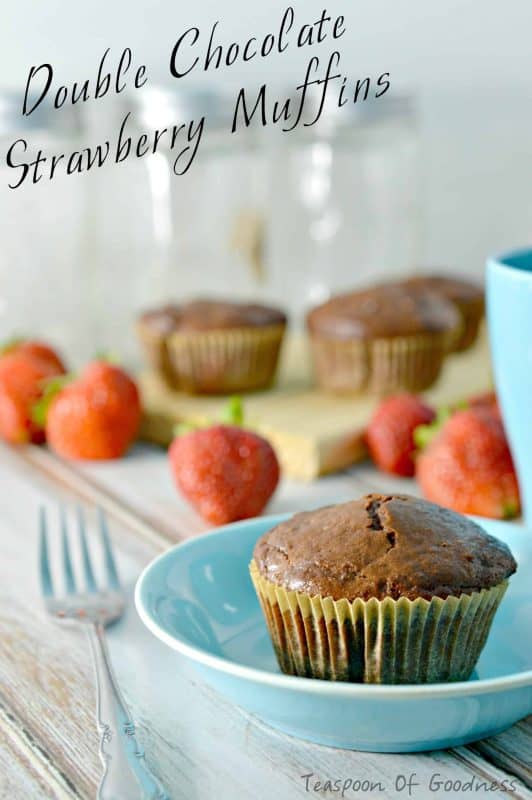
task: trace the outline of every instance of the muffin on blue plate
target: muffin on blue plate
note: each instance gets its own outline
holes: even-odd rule
[[[264,534],[256,543],[250,570],[280,666],[284,673],[323,679],[373,683],[421,683],[468,680],[484,646],[494,615],[517,565],[508,547],[468,518],[434,504],[410,496],[370,494],[358,500],[297,514]]]

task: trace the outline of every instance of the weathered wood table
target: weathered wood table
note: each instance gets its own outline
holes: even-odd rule
[[[107,510],[123,576],[132,590],[136,576],[151,558],[175,541],[197,534],[205,527],[174,491],[163,452],[141,446],[122,462],[85,466],[65,465],[44,450],[33,448],[17,451],[1,446],[0,451],[0,797],[10,800],[94,798],[100,769],[94,720],[94,682],[85,633],[54,625],[42,611],[36,574],[37,510],[40,504],[85,504],[90,517],[96,503]],[[142,627],[132,603],[125,618],[109,632],[111,654],[123,690],[139,724],[140,736],[151,764],[176,800],[262,800],[341,796],[312,788],[315,781],[352,779],[379,784],[381,788],[344,796],[437,798],[490,797],[532,798],[532,717],[493,739],[447,751],[399,756],[349,752],[313,745],[275,732],[229,703],[201,683],[186,660],[163,646]],[[373,490],[415,490],[415,486],[387,479],[364,464],[346,473],[308,485],[284,482],[270,509],[277,512],[336,502]],[[409,792],[403,783],[414,773],[416,786]],[[485,788],[466,789],[472,778]]]

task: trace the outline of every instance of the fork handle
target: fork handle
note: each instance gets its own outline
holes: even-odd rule
[[[158,781],[145,764],[144,752],[136,737],[135,725],[119,689],[111,663],[105,637],[104,628],[100,623],[88,625],[89,638],[96,677],[97,693],[97,725],[100,737],[100,756],[104,769],[97,795],[97,800],[169,800],[169,797]]]

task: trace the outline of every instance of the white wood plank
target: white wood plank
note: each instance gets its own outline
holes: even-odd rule
[[[499,767],[519,777],[528,787],[532,787],[532,715],[508,730],[497,736],[477,743],[470,748]]]
[[[0,797],[12,800],[28,800],[28,798],[42,798],[42,800],[70,800],[79,796],[75,790],[64,781],[63,777],[45,757],[37,745],[26,737],[24,729],[19,726],[14,719],[0,709]]]
[[[495,781],[506,775],[478,756],[476,763],[466,763],[467,755],[458,760],[451,752],[405,756],[362,754],[315,746],[274,732],[206,688],[184,660],[150,636],[132,610],[110,633],[110,645],[119,680],[141,726],[141,737],[155,769],[170,788],[172,797],[190,800],[232,800],[236,797],[290,800],[309,795],[300,776],[311,771],[321,778],[366,777],[375,781],[382,777],[386,789],[378,797],[395,798],[394,774],[415,771],[425,784],[433,772],[464,781],[474,775],[489,774]],[[93,680],[84,636],[53,624],[42,614],[33,572],[35,552],[35,521],[38,504],[61,497],[73,501],[73,495],[34,467],[14,452],[0,449],[0,484],[3,488],[0,510],[0,540],[2,544],[2,572],[0,586],[0,700],[43,754],[43,770],[48,761],[82,798],[93,797],[99,771],[93,716]],[[136,487],[137,504],[142,493],[148,517],[158,518],[161,508],[148,505],[153,496],[165,502],[162,521],[184,535],[173,509],[175,500],[170,482],[161,490],[165,466],[159,459],[150,478],[149,460],[137,458],[128,463],[127,478],[115,482],[114,466],[90,472],[90,481],[112,480],[113,501],[126,485],[134,487],[133,473],[143,479]],[[146,538],[119,519],[114,519],[112,529],[123,573],[130,584],[142,566],[161,548],[156,537]],[[346,483],[326,485],[332,503],[334,494],[346,491],[352,478],[345,476]],[[513,797],[532,798],[523,785]],[[73,482],[79,481],[82,471],[77,471]],[[16,772],[8,780],[17,785]],[[50,786],[58,785],[51,773]],[[304,504],[310,503],[311,495],[305,495]]]

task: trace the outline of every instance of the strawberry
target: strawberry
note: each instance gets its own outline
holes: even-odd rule
[[[500,410],[496,393],[493,391],[475,395],[469,398],[466,402],[466,407],[473,408],[478,408],[480,407],[485,408],[500,416]]]
[[[66,373],[65,365],[62,360],[55,350],[45,342],[37,340],[31,340],[19,339],[9,342],[2,350],[2,354],[13,354],[15,353],[28,355],[47,363],[53,370],[53,374],[58,375]]]
[[[178,488],[205,519],[214,524],[222,524],[259,515],[272,495],[278,483],[280,472],[278,460],[272,447],[263,437],[234,425],[219,424],[177,436],[170,447],[169,456],[172,474]]]
[[[64,387],[54,396],[48,398],[49,406],[46,413],[46,436],[49,446],[61,456],[73,459],[98,460],[119,458],[124,454],[135,437],[140,423],[141,408],[138,390],[131,378],[121,369],[106,362],[98,361],[89,364],[80,376]]]
[[[44,442],[44,430],[33,418],[32,409],[42,396],[46,382],[58,374],[58,367],[49,360],[44,360],[17,349],[0,357],[0,437],[11,444],[40,443]]]
[[[435,415],[434,410],[418,397],[414,395],[404,393],[386,399],[380,403],[373,414],[366,431],[366,441],[372,458],[380,469],[389,473],[404,476],[413,476],[415,471],[414,457],[415,447],[413,436],[416,427],[433,422]]]
[[[490,408],[478,406],[457,412],[451,416],[417,459],[416,475],[424,496],[434,502],[465,514],[473,514],[494,518],[510,518],[520,513],[520,501],[518,483],[511,455],[500,416]]]

